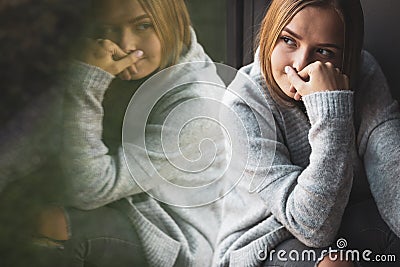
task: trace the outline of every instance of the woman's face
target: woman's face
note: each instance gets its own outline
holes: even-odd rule
[[[118,45],[125,53],[131,53],[137,50],[143,50],[143,55],[139,61],[134,64],[138,73],[131,73],[131,80],[137,80],[145,77],[157,70],[160,66],[162,58],[161,45],[160,41],[155,31],[153,23],[148,14],[143,9],[139,3],[135,0],[113,0],[111,1],[101,1],[102,5],[96,14],[96,23],[98,27],[101,38],[110,40]]]
[[[284,70],[285,66],[291,66],[298,72],[311,63],[317,61],[326,62],[330,62],[336,67],[341,69],[344,40],[344,26],[342,21],[336,11],[332,8],[326,8],[310,6],[299,11],[293,18],[284,28],[280,34],[271,55],[271,67],[273,76],[276,82],[283,92],[293,99],[295,93],[290,91],[291,85]]]

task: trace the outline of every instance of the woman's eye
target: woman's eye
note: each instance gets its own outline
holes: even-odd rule
[[[101,34],[112,34],[117,32],[118,30],[117,31],[116,27],[110,26],[101,26],[99,30]]]
[[[294,40],[288,37],[284,36],[280,38],[288,45],[291,46],[295,46],[296,44]]]
[[[317,48],[317,53],[321,54],[322,56],[330,58],[333,58],[335,54],[334,53],[333,51],[327,49],[319,48],[318,50]]]
[[[153,24],[149,22],[147,23],[142,23],[137,25],[136,28],[138,30],[139,30],[143,31],[153,27]]]

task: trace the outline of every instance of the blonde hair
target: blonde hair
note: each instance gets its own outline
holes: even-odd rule
[[[189,48],[191,40],[190,26],[191,24],[189,14],[184,0],[137,0],[140,4],[146,13],[148,13],[154,24],[155,30],[161,42],[163,59],[160,67],[163,68],[173,65],[177,63],[182,53]]]
[[[357,82],[361,55],[361,51],[363,43],[364,27],[363,13],[359,0],[273,0],[262,22],[260,32],[258,37],[260,49],[259,59],[261,64],[261,69],[266,81],[267,87],[271,95],[276,102],[283,105],[289,106],[293,105],[293,100],[286,95],[279,87],[273,77],[270,58],[280,34],[284,28],[299,11],[308,6],[315,6],[333,8],[338,14],[342,20],[344,25],[344,40],[345,40],[342,65],[342,72],[349,77],[351,88],[354,88]]]

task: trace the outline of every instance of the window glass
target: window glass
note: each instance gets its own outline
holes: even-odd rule
[[[226,8],[227,0],[187,0],[187,4],[190,14],[193,26],[197,34],[197,37],[200,43],[211,58],[216,62],[226,63]]]

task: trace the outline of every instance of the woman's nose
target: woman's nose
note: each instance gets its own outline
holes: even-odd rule
[[[300,71],[312,62],[312,58],[309,52],[304,49],[305,50],[301,50],[297,51],[294,57],[293,62],[293,66],[292,66],[296,71]]]
[[[121,32],[121,34],[119,44],[122,50],[126,53],[130,53],[136,50],[137,48],[137,38],[130,28],[124,28]]]

